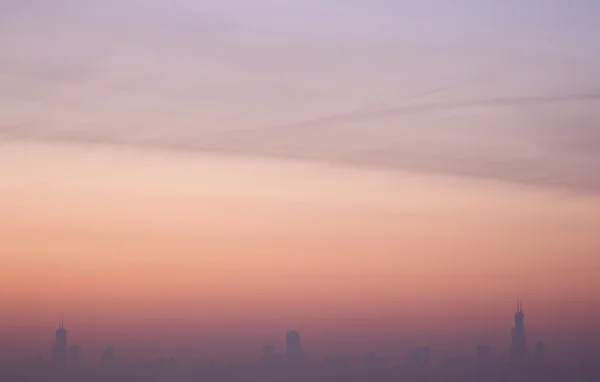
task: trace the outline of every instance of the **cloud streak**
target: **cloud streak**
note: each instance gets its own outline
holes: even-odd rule
[[[600,115],[598,111],[600,71],[587,65],[590,49],[555,39],[556,55],[544,51],[541,37],[528,30],[527,19],[513,25],[536,49],[519,50],[518,43],[507,47],[490,35],[480,41],[475,37],[485,33],[472,23],[464,33],[474,37],[466,44],[463,36],[430,29],[435,22],[394,30],[385,36],[375,28],[388,20],[382,13],[364,14],[365,7],[347,8],[347,12],[365,23],[365,35],[359,39],[346,28],[352,20],[324,19],[311,30],[298,29],[297,17],[338,14],[328,5],[311,4],[304,7],[278,8],[280,19],[273,20],[264,4],[246,10],[254,17],[243,17],[227,5],[192,4],[182,1],[108,2],[104,10],[65,0],[56,11],[39,2],[13,5],[3,16],[0,59],[0,139],[105,144],[317,160],[482,178],[595,193],[600,192]],[[501,75],[482,77],[480,73],[505,73]],[[520,62],[518,69],[509,67],[508,62]],[[48,49],[51,40],[61,42]],[[438,20],[440,25],[448,25],[448,20]]]
[[[449,101],[402,105],[375,110],[367,110],[375,105],[372,105],[356,110],[348,112],[335,114],[321,118],[277,126],[278,129],[308,127],[347,122],[354,122],[369,121],[382,118],[395,117],[412,114],[441,112],[474,107],[496,107],[500,106],[523,107],[568,102],[596,102],[600,101],[600,92],[584,92],[586,93],[540,96],[484,98],[475,100],[461,101]],[[454,88],[452,87],[445,87],[436,90],[424,92],[413,97],[411,100],[417,100],[423,97],[436,94]]]

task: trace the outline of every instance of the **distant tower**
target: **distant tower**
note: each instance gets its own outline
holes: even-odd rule
[[[54,368],[58,371],[65,371],[68,365],[67,346],[67,332],[64,326],[64,315],[61,313],[59,321],[59,326],[56,332],[56,336],[55,341],[53,348],[52,355],[52,363]]]
[[[109,367],[114,366],[115,362],[115,353],[113,348],[112,347],[108,347],[102,352],[101,357],[101,364],[105,367]]]
[[[263,347],[263,353],[261,359],[261,363],[265,366],[273,366],[275,363],[277,359],[277,355],[276,353],[275,346],[268,344]]]
[[[72,369],[76,369],[81,367],[82,363],[82,351],[81,347],[75,344],[71,345],[68,349],[68,360],[69,368]]]
[[[388,363],[387,359],[380,356],[374,351],[370,352],[366,355],[365,363],[366,365],[369,369],[378,369],[387,367]]]
[[[276,355],[275,346],[271,344],[270,344],[263,346],[263,356],[266,358],[271,358],[275,356]]]
[[[288,362],[295,363],[302,361],[304,357],[304,351],[303,347],[301,343],[299,331],[291,330],[286,333],[286,358]]]
[[[490,355],[491,351],[490,352],[490,347],[485,345],[479,345],[476,352],[477,356],[477,360],[478,364],[483,364],[487,363],[490,359]]]
[[[542,341],[538,341],[536,344],[535,353],[535,361],[540,364],[544,363],[545,359],[545,345]]]
[[[519,301],[517,303],[517,310],[514,317],[514,326],[512,330],[512,339],[510,348],[510,352],[511,362],[515,365],[523,365],[527,360],[527,346],[525,334],[524,319],[524,314],[521,300]]]
[[[491,351],[490,347],[486,345],[478,345],[476,352],[476,362],[475,366],[476,380],[479,381],[491,380],[490,377],[492,372]]]
[[[429,366],[430,362],[431,355],[430,348],[426,346],[421,346],[414,349],[408,353],[408,358],[407,360],[409,365],[413,367],[423,368],[427,368]]]

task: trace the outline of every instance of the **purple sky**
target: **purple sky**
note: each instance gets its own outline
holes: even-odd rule
[[[40,326],[51,341],[57,311],[66,311],[71,338],[86,347],[138,343],[136,337],[117,343],[103,333],[131,333],[139,338],[156,331],[155,345],[202,327],[210,335],[203,344],[224,340],[218,351],[236,350],[241,341],[252,356],[263,343],[281,341],[284,330],[297,327],[311,350],[324,338],[334,347],[356,333],[356,351],[388,346],[381,339],[389,333],[450,332],[478,326],[491,337],[471,339],[468,349],[485,340],[506,350],[515,298],[524,298],[532,341],[574,331],[598,333],[600,307],[599,257],[600,189],[600,2],[596,0],[337,0],[272,1],[264,0],[0,0],[0,255],[0,303],[10,314],[0,317],[0,329],[11,325]],[[48,340],[23,339],[23,350],[36,340],[46,353]],[[156,330],[169,322],[174,332]],[[192,347],[201,341],[186,337]]]
[[[0,10],[0,138],[113,143],[192,150],[202,150],[347,162],[430,172],[489,178],[531,184],[558,186],[580,191],[600,191],[600,58],[600,3],[594,0],[496,1],[456,0],[399,1],[381,0],[324,1],[194,1],[190,0],[54,1],[3,1]]]

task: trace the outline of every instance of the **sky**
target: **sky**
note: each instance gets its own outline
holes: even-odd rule
[[[600,111],[600,4],[594,0],[420,1],[359,0],[337,1],[245,1],[137,0],[75,1],[0,1],[0,298],[4,334],[24,348],[46,349],[59,312],[64,310],[72,335],[92,347],[110,341],[136,355],[141,339],[166,347],[203,347],[203,354],[251,353],[265,342],[280,342],[285,330],[298,327],[308,344],[353,342],[354,348],[367,351],[403,336],[472,334],[472,341],[494,341],[505,347],[516,298],[524,298],[532,333],[599,333],[600,311]]]

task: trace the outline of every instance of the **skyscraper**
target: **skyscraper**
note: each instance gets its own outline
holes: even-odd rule
[[[477,358],[477,363],[480,364],[484,364],[490,361],[490,347],[485,345],[479,345],[477,348],[476,352]]]
[[[430,348],[425,346],[421,346],[414,349],[408,353],[408,364],[414,367],[425,368],[429,366],[430,360]]]
[[[510,347],[510,352],[511,362],[516,365],[522,365],[526,362],[527,358],[527,346],[525,334],[524,319],[524,314],[521,301],[517,301],[517,310],[514,317],[514,326],[512,330],[512,339]]]
[[[535,362],[539,364],[543,364],[545,360],[545,345],[542,341],[538,341],[536,344],[535,351]]]
[[[265,366],[273,366],[276,362],[277,356],[275,348],[275,346],[268,344],[263,347],[263,353],[261,357],[261,363]]]
[[[111,367],[115,365],[115,353],[113,348],[109,346],[102,352],[101,357],[101,363],[103,367]]]
[[[301,343],[299,331],[291,330],[286,333],[286,358],[288,362],[296,363],[302,361],[304,357],[304,351],[303,347]]]
[[[492,370],[491,353],[490,347],[486,345],[478,345],[476,352],[476,369],[477,380],[488,380],[490,374]]]
[[[81,367],[82,361],[82,352],[81,347],[76,344],[72,345],[68,348],[68,364],[70,369],[77,369]]]
[[[62,371],[67,369],[68,362],[67,347],[67,332],[64,326],[64,316],[62,312],[59,321],[59,327],[56,332],[55,340],[52,352],[52,363],[55,370]]]

